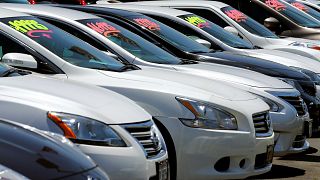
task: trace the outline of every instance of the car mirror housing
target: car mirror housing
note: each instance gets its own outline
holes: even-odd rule
[[[6,53],[1,59],[2,62],[8,65],[15,67],[21,67],[25,68],[36,69],[37,67],[37,62],[33,56],[27,54],[19,53]]]
[[[280,30],[280,23],[277,19],[273,17],[268,17],[270,18],[266,18],[264,21],[264,26],[273,32],[275,32],[277,34]]]
[[[239,36],[239,33],[237,29],[233,27],[229,26],[227,26],[223,28],[225,29],[225,30],[237,36]]]

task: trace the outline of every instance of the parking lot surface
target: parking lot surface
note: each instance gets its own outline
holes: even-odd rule
[[[320,136],[314,138],[310,138],[308,139],[311,148],[306,152],[298,154],[283,156],[285,157],[275,157],[273,161],[273,166],[272,171],[266,174],[249,178],[250,179],[295,179],[320,180]]]

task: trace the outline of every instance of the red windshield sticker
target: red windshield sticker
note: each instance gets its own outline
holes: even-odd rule
[[[246,21],[247,17],[246,15],[239,11],[234,9],[235,10],[228,10],[224,12],[227,16],[234,20],[238,22],[242,22]]]
[[[132,20],[136,21],[135,22],[144,27],[148,28],[148,29],[153,31],[158,30],[160,30],[160,26],[156,23],[149,20],[150,19],[142,18],[137,18]]]
[[[185,17],[184,19],[191,24],[196,26],[202,29],[202,28],[206,27],[210,28],[210,26],[208,22],[205,22],[207,21],[197,16],[188,16],[190,17]]]
[[[45,37],[46,38],[52,39],[51,33],[52,35],[53,31],[48,29],[47,27],[39,23],[35,20],[15,20],[13,21],[9,21],[8,23],[11,27],[20,32],[26,34],[30,37],[35,38]]]
[[[298,9],[302,11],[307,12],[308,10],[308,8],[303,4],[298,2],[294,2],[290,4],[292,5]]]
[[[120,30],[119,30],[114,27],[110,25],[105,22],[90,22],[92,23],[87,23],[86,25],[95,31],[105,36],[106,37],[114,36],[118,35],[119,32],[120,34]]]
[[[286,9],[286,5],[282,3],[277,0],[266,0],[265,3],[270,7],[271,7],[277,11],[282,11]]]

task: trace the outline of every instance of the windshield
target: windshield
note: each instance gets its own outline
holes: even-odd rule
[[[146,28],[155,34],[159,36],[176,47],[183,50],[184,51],[192,53],[205,53],[210,52],[210,49],[202,45],[191,39],[179,32],[149,17],[141,15],[137,15],[139,16],[128,16],[127,18],[132,21],[132,22],[137,24]]]
[[[20,32],[30,38],[46,48],[50,51],[66,61],[74,65],[87,68],[118,71],[124,66],[122,63],[108,56],[104,53],[85,42],[62,30],[48,23],[34,17],[28,16],[24,17],[3,18],[0,21],[6,24],[12,28]]]
[[[300,10],[305,12],[306,13],[310,15],[318,20],[320,20],[320,13],[317,11],[307,6],[302,3],[295,0],[284,0],[295,7]]]
[[[252,49],[253,47],[252,45],[243,40],[236,36],[231,33],[228,32],[219,26],[199,16],[193,14],[189,14],[187,15],[183,15],[178,17],[201,29],[210,34],[221,41],[230,46],[236,48],[248,49]]]
[[[85,25],[94,30],[115,43],[131,53],[132,54],[139,58],[150,62],[162,64],[180,64],[181,60],[172,55],[153,44],[137,35],[115,24],[104,19],[98,18],[100,19],[91,19],[79,20],[77,21]]]
[[[276,35],[268,29],[256,21],[249,17],[243,13],[237,10],[230,6],[228,6],[220,9],[225,14],[231,19],[249,32],[262,37],[271,38],[278,38],[278,36]]]
[[[313,28],[316,27],[320,27],[320,22],[295,8],[292,6],[281,0],[260,0],[263,2],[268,6],[272,8],[280,13],[297,24],[302,26],[307,27]]]

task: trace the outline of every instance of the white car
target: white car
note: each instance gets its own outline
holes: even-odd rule
[[[287,153],[301,152],[310,146],[301,136],[302,135],[301,128],[305,122],[310,121],[307,110],[303,113],[299,112],[299,116],[296,120],[296,113],[287,102],[297,105],[300,93],[289,85],[279,80],[256,72],[234,67],[209,63],[198,63],[194,62],[190,64],[185,64],[180,60],[149,42],[121,27],[111,22],[93,15],[81,12],[53,7],[37,6],[27,7],[29,6],[12,5],[13,9],[34,15],[55,25],[71,33],[75,34],[81,39],[85,40],[93,45],[102,43],[104,47],[100,46],[95,46],[103,51],[112,51],[122,58],[130,59],[132,63],[139,65],[150,66],[167,69],[170,69],[190,74],[194,76],[198,76],[227,83],[230,85],[258,95],[270,105],[271,112],[270,114],[273,121],[273,128],[275,132],[275,155],[283,155]],[[109,34],[104,36],[95,25],[103,24],[110,29],[117,33],[113,35]],[[298,106],[296,111],[301,111],[302,106]],[[68,15],[72,13],[75,14],[72,18]],[[296,102],[290,101],[296,97]],[[281,97],[279,99],[274,96]],[[10,6],[3,6],[8,8]],[[160,73],[158,77],[162,76]],[[285,102],[280,99],[287,101]]]
[[[273,147],[273,132],[270,128],[269,107],[265,102],[255,96],[215,81],[172,71],[145,67],[141,69],[124,61],[124,64],[109,57],[97,49],[67,33],[37,18],[6,9],[1,9],[0,27],[5,34],[0,34],[0,39],[4,39],[3,52],[2,61],[24,68],[28,67],[38,72],[56,77],[84,82],[113,90],[130,98],[140,105],[152,115],[165,140],[168,150],[170,169],[174,172],[177,168],[177,179],[183,179],[244,178],[250,176],[267,172],[271,169],[271,163]],[[151,77],[161,75],[162,79]],[[226,151],[225,145],[232,148]],[[138,137],[145,134],[135,133]],[[109,111],[103,107],[102,111]],[[135,169],[134,165],[128,169]],[[70,17],[76,15],[71,13]],[[116,114],[126,114],[120,112]],[[12,54],[14,52],[21,54]]]
[[[161,163],[166,163],[167,159],[167,153],[163,138],[153,121],[151,116],[134,102],[123,96],[105,89],[74,82],[54,79],[17,70],[8,66],[1,64],[1,70],[0,85],[1,89],[0,98],[0,117],[13,120],[39,129],[56,133],[62,134],[71,139],[84,153],[88,155],[104,170],[108,173],[112,179],[148,179],[159,174],[156,167]],[[137,135],[139,133],[144,134],[143,138]]]
[[[279,37],[265,27],[243,13],[224,3],[215,1],[180,1],[175,0],[176,1],[159,1],[131,2],[135,3],[156,6],[164,6],[174,8],[191,12],[209,20],[210,21],[224,28],[228,31],[234,34],[239,36],[243,39],[249,42],[255,46],[261,47],[266,49],[270,49],[282,51],[289,52],[314,59],[318,60],[320,57],[319,51],[320,47],[320,43],[318,41],[287,37]],[[227,11],[231,11],[241,17],[241,21],[234,19],[238,16],[228,13],[224,13]],[[102,4],[107,2],[100,1],[97,3]]]

